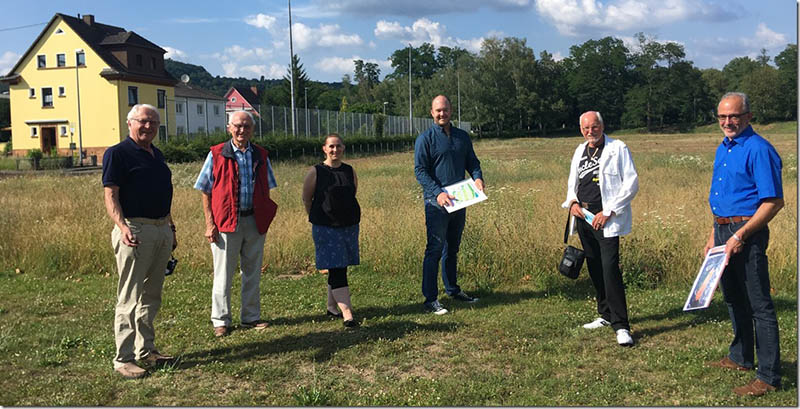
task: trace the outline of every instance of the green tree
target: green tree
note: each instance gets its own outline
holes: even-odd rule
[[[758,63],[748,57],[738,57],[733,59],[727,64],[725,66],[722,71],[726,78],[728,89],[725,91],[734,91],[741,90],[743,85],[744,79],[759,67]]]
[[[745,92],[750,97],[750,105],[754,121],[760,123],[767,123],[785,118],[781,103],[784,91],[781,88],[781,79],[778,70],[771,66],[768,65],[757,68],[743,78],[741,91]]]
[[[317,95],[315,92],[311,92],[314,87],[303,67],[303,64],[300,63],[299,57],[295,54],[292,58],[292,65],[287,71],[283,78],[282,88],[283,92],[286,97],[287,105],[289,105],[291,100],[291,74],[294,70],[294,95],[295,107],[299,108],[304,106],[305,88],[309,88],[309,105],[313,107],[313,97]]]
[[[438,68],[435,52],[435,47],[429,43],[424,43],[417,48],[411,47],[411,72],[412,78],[422,78],[427,79],[431,78]],[[390,57],[391,65],[394,71],[386,77],[396,79],[403,78],[407,78],[409,71],[409,47],[394,51]]]
[[[798,79],[797,75],[798,69],[798,50],[796,44],[788,44],[785,49],[774,58],[774,62],[778,68],[778,72],[781,84],[779,85],[782,92],[781,105],[782,115],[784,120],[797,120],[797,95]]]
[[[570,56],[566,59],[568,91],[575,97],[573,116],[577,118],[580,113],[589,110],[601,111],[607,128],[614,128],[620,126],[621,117],[625,109],[624,98],[628,77],[628,51],[621,40],[611,37],[605,37],[599,40],[590,40],[570,48]]]

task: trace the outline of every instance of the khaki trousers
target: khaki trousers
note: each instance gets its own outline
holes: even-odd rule
[[[155,349],[154,341],[155,337],[153,322],[160,307],[162,290],[166,265],[172,251],[173,235],[167,218],[157,219],[133,218],[126,221],[131,230],[137,237],[140,243],[136,248],[123,244],[121,230],[115,225],[111,235],[111,241],[115,253],[119,277],[115,314],[114,329],[116,348],[116,356],[113,361],[115,369],[127,362],[132,362],[136,359],[142,359]]]
[[[242,278],[241,287],[241,302],[240,319],[244,324],[260,320],[260,277],[266,234],[258,234],[255,217],[251,216],[240,217],[236,231],[231,233],[220,233],[217,241],[211,244],[214,269],[214,276],[212,292],[212,303],[211,320],[214,327],[230,327],[232,319],[231,312],[231,299],[230,295],[233,277],[237,266],[240,261]]]

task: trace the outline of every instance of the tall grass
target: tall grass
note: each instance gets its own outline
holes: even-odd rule
[[[760,399],[738,398],[730,390],[751,380],[752,374],[703,367],[703,362],[722,357],[732,336],[725,307],[718,293],[710,308],[697,312],[681,312],[688,288],[701,263],[700,251],[712,225],[706,198],[717,134],[625,135],[641,178],[640,191],[633,204],[634,232],[622,240],[622,260],[635,348],[619,348],[610,329],[586,331],[579,325],[596,317],[594,294],[585,270],[576,282],[559,276],[554,269],[563,247],[565,181],[571,154],[581,138],[525,139],[475,142],[483,165],[489,200],[469,208],[460,256],[459,285],[482,299],[477,304],[463,304],[441,296],[450,313],[440,317],[421,312],[420,273],[425,238],[421,191],[414,177],[411,152],[348,159],[359,175],[359,198],[363,211],[361,227],[361,265],[351,269],[349,276],[356,316],[363,324],[357,331],[343,331],[341,321],[325,318],[325,277],[315,273],[310,227],[302,207],[300,188],[310,163],[274,162],[279,187],[271,192],[280,207],[267,239],[261,289],[262,317],[271,323],[267,331],[235,331],[223,340],[212,337],[209,319],[212,263],[204,232],[200,194],[192,189],[200,163],[171,164],[175,189],[173,215],[178,228],[177,271],[166,279],[163,304],[155,323],[158,349],[180,357],[173,365],[154,370],[147,379],[126,382],[111,371],[114,348],[112,330],[117,279],[110,243],[111,223],[105,214],[100,174],[76,176],[32,175],[0,178],[0,374],[0,406],[264,406],[319,405],[348,406],[797,406],[796,141],[793,133],[767,134],[783,157],[786,208],[771,222],[770,266],[780,329],[783,388]],[[235,326],[239,310],[238,289],[231,291]]]
[[[544,284],[550,277],[563,247],[561,240],[566,211],[558,207],[565,196],[565,181],[571,154],[581,138],[527,139],[477,142],[475,146],[485,173],[490,200],[469,209],[460,258],[465,273],[487,288],[525,278]],[[633,203],[634,219],[633,233],[622,240],[622,265],[630,284],[649,287],[662,283],[684,284],[692,280],[701,262],[700,252],[712,225],[707,199],[714,148],[719,141],[718,134],[632,135],[624,137],[632,152],[640,178],[640,190]],[[50,175],[38,177],[13,177],[0,180],[0,232],[11,240],[0,241],[0,256],[4,269],[20,269],[47,276],[69,277],[113,272],[113,260],[108,255],[110,223],[105,215],[99,174],[69,177]],[[413,158],[411,152],[350,160],[359,175],[359,197],[362,207],[361,239],[362,263],[367,269],[391,277],[415,277],[420,269],[425,238],[421,191],[413,175]],[[271,192],[280,209],[268,235],[265,270],[269,275],[293,274],[312,270],[313,256],[310,229],[299,197],[308,164],[277,162],[274,167],[279,186]],[[770,135],[784,161],[784,191],[786,207],[770,225],[771,237],[769,251],[774,288],[795,287],[796,257],[796,143],[791,134]],[[176,252],[183,268],[210,269],[210,253],[203,241],[203,219],[199,194],[192,187],[201,163],[172,164],[175,191],[173,210],[180,245]]]

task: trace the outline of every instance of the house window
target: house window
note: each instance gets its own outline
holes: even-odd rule
[[[58,28],[55,32],[55,34],[62,34],[65,32],[60,28]]]
[[[65,54],[57,54],[57,66],[60,67],[65,67],[66,65],[66,58]]]
[[[157,107],[160,108],[165,108],[166,104],[166,91],[164,90],[158,89],[157,92]]]
[[[236,101],[236,97],[231,97],[230,101],[232,102],[230,103],[235,103]]]
[[[42,88],[42,107],[52,107],[53,105],[53,101],[52,88]]]
[[[176,113],[181,114],[183,113],[183,104],[181,103],[176,103]]]
[[[46,56],[44,55],[38,55],[37,58],[37,64],[38,68],[46,68]]]
[[[219,116],[220,114],[220,109],[219,105],[215,105],[213,106],[214,110],[214,114],[215,116]]]
[[[136,65],[140,67],[143,65],[143,58],[141,54],[137,54],[136,57]]]
[[[76,52],[76,65],[79,66],[85,66],[85,53],[81,51],[80,52]]]
[[[167,138],[167,129],[165,125],[160,125],[162,126],[159,126],[158,136],[160,141],[162,141],[166,142]]]
[[[64,97],[65,95],[65,87],[63,86],[59,86],[58,89],[58,93],[59,97]]]
[[[177,134],[179,135],[183,135],[185,132],[185,128],[182,126],[177,126]]]
[[[199,104],[197,104],[197,114],[199,115],[203,115],[203,105]]]
[[[138,104],[139,99],[138,98],[138,87],[130,86],[128,88],[128,102],[129,106],[132,106]]]
[[[36,98],[35,88],[30,88],[29,91],[29,98]]]
[[[38,135],[38,128],[36,127],[31,127],[30,129],[30,133],[32,138],[36,138]]]
[[[67,126],[63,125],[61,125],[60,128],[60,134],[63,138],[64,137],[68,136],[67,131]]]

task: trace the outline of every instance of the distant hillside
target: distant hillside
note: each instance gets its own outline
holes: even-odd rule
[[[255,86],[262,91],[282,84],[282,79],[266,79],[262,77],[261,79],[247,79],[242,77],[236,78],[213,76],[202,66],[166,59],[165,62],[165,68],[175,79],[180,79],[183,74],[189,75],[190,79],[190,85],[196,86],[209,91],[219,96],[223,96],[232,86],[250,87]],[[339,89],[343,85],[340,83],[319,83],[330,89]]]
[[[261,90],[273,87],[280,84],[282,80],[261,79],[263,80],[240,78],[236,78],[222,77],[218,76],[214,77],[202,66],[166,59],[165,62],[165,68],[172,76],[179,80],[184,73],[190,77],[190,85],[196,86],[209,91],[219,96],[223,96],[232,86],[241,86],[246,87],[255,86]]]

